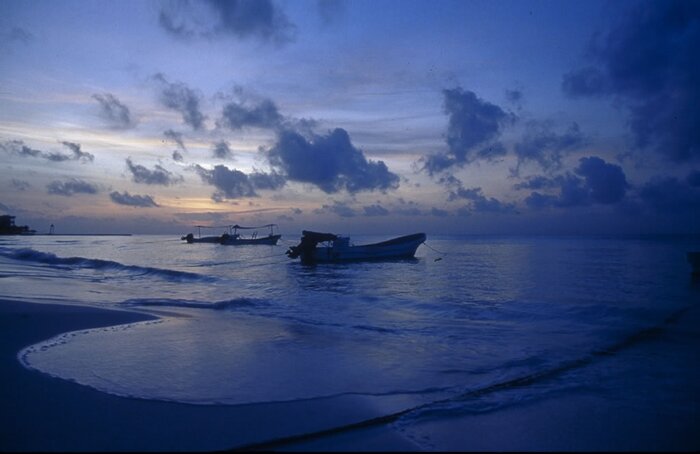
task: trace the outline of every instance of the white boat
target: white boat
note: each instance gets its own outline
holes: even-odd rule
[[[413,258],[418,247],[425,242],[427,236],[423,233],[419,233],[403,236],[377,243],[362,245],[354,245],[350,243],[349,237],[339,236],[334,234],[303,231],[300,243],[296,246],[290,247],[286,254],[293,259],[299,257],[304,264],[325,263],[332,263],[373,260],[402,259]]]

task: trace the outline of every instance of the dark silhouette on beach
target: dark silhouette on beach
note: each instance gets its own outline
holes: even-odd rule
[[[0,235],[31,235],[37,232],[25,225],[23,226],[19,226],[15,225],[15,216],[7,215],[0,215]]]

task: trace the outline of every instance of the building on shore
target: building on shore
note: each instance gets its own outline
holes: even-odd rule
[[[15,216],[7,215],[0,215],[0,235],[31,235],[37,232],[25,225],[23,226],[19,226],[15,225]]]

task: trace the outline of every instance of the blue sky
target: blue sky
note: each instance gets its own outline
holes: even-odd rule
[[[278,223],[283,231],[324,230],[339,233],[575,233],[698,233],[700,200],[700,87],[700,3],[691,1],[332,1],[5,1],[0,4],[0,210],[42,232],[52,223],[62,232],[187,233],[196,224],[214,225]]]

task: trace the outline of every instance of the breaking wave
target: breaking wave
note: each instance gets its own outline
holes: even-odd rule
[[[154,277],[176,282],[188,281],[211,282],[216,281],[216,278],[195,273],[168,269],[123,264],[115,261],[81,257],[60,257],[52,253],[38,251],[30,248],[12,249],[0,248],[0,256],[12,260],[37,263],[72,269],[87,269],[99,271],[113,271],[130,273],[140,276]]]

